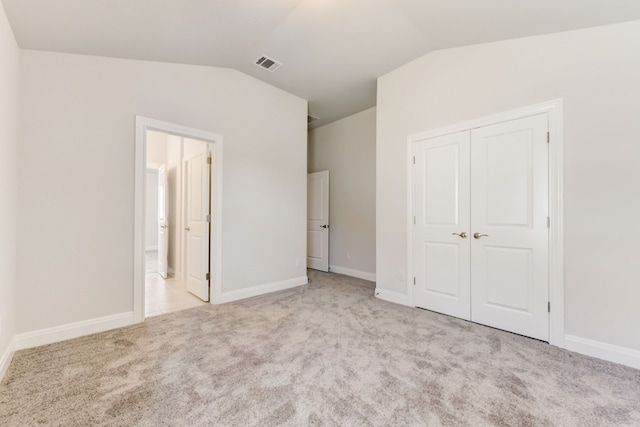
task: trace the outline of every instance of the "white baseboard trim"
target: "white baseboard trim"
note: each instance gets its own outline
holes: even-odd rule
[[[58,326],[34,331],[16,335],[14,339],[15,346],[15,350],[19,350],[66,340],[130,325],[134,323],[133,311],[119,314],[68,324]]]
[[[258,296],[269,293],[288,289],[308,284],[308,276],[300,276],[298,277],[282,281],[268,283],[243,289],[226,292],[222,292],[220,295],[220,300],[216,302],[217,304],[230,302]]]
[[[146,246],[145,249],[145,251],[156,251],[158,250],[158,246]]]
[[[362,271],[334,265],[329,265],[329,271],[334,273],[341,274],[366,280],[374,282],[376,281],[376,274]]]
[[[375,297],[383,300],[402,305],[413,307],[410,303],[408,295],[390,291],[378,288],[375,288]]]
[[[9,345],[0,359],[0,382],[3,380],[6,373],[12,360],[15,349],[15,343],[14,345],[15,340],[12,340]]]
[[[580,337],[567,334],[565,336],[565,349],[593,357],[624,365],[638,369],[640,369],[640,351],[606,343]]]

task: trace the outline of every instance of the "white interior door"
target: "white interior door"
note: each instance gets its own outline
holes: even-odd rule
[[[210,168],[208,146],[205,142],[201,142],[190,156],[185,158],[186,180],[186,270],[187,290],[204,301],[209,301],[209,255],[210,225],[209,221],[210,207]]]
[[[472,319],[476,322],[547,341],[549,337],[548,320],[548,148],[547,140],[548,121],[546,114],[530,117],[471,130],[471,195],[472,217],[471,221],[472,269]]]
[[[548,114],[529,117],[421,141],[415,143],[414,189],[413,266],[415,279],[414,304],[418,306],[542,340],[549,340],[548,290]]]
[[[327,272],[329,267],[329,171],[322,171],[308,174],[308,180],[307,195],[308,199],[307,210],[308,221],[307,222],[307,267]]]
[[[169,225],[167,215],[168,205],[167,207],[168,191],[166,165],[163,164],[158,170],[158,272],[163,278],[167,278],[168,274],[168,247]]]
[[[414,174],[415,210],[413,244],[413,259],[415,283],[414,290],[414,301],[417,306],[468,320],[470,319],[470,246],[469,229],[470,219],[469,196],[469,132],[461,132],[418,142],[414,145],[415,165]]]

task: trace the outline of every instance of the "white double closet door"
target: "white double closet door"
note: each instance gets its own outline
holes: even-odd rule
[[[548,287],[548,118],[547,113],[414,142],[415,164],[413,178],[415,223],[413,229],[414,302],[416,306],[546,341],[549,340]]]

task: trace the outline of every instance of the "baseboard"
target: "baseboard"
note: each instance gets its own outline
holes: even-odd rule
[[[3,380],[6,373],[12,360],[15,349],[14,339],[9,344],[9,345],[0,359],[0,382]]]
[[[156,251],[158,250],[158,246],[146,246],[145,249],[145,251]]]
[[[341,274],[366,280],[374,282],[376,281],[376,274],[362,271],[334,265],[329,265],[329,271],[334,273]]]
[[[567,334],[565,337],[565,348],[568,350],[616,363],[639,369],[640,369],[640,351],[610,344]]]
[[[19,350],[38,346],[66,340],[113,329],[130,325],[134,323],[133,311],[119,314],[83,321],[25,333],[16,335],[14,339],[15,346],[15,350]]]
[[[262,295],[269,293],[288,289],[307,284],[308,280],[308,276],[301,276],[295,278],[282,281],[268,283],[243,289],[226,292],[221,293],[220,298],[221,299],[215,303],[225,303]]]
[[[390,291],[378,288],[375,288],[375,296],[380,299],[394,303],[398,304],[412,307],[412,305],[410,304],[408,295]]]

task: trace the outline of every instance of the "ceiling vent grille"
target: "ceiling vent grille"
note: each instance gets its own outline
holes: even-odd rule
[[[255,65],[259,67],[267,70],[271,72],[273,72],[280,68],[283,64],[273,59],[263,55],[255,61]]]

